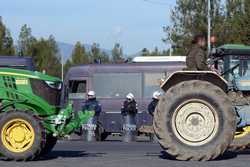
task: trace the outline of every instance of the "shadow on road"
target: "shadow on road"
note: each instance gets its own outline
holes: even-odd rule
[[[169,160],[180,161],[178,160],[177,160],[172,156],[167,153],[168,152],[162,151],[159,153],[161,154],[157,153],[148,153],[144,156],[157,156],[161,159]],[[237,156],[239,153],[227,151],[225,153],[214,160],[212,161],[219,161],[232,159],[237,158]],[[248,153],[249,155],[250,153],[250,149]]]
[[[84,151],[75,151],[63,150],[59,150],[57,151],[53,151],[46,155],[42,157],[40,157],[35,161],[42,161],[51,160],[59,158],[69,158],[86,157],[101,157],[107,153],[88,153]]]

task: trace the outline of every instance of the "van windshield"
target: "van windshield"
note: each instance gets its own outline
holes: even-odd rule
[[[70,80],[69,83],[69,99],[85,99],[86,97],[86,80]]]

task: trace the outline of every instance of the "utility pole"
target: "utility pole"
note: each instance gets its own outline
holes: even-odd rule
[[[208,8],[207,14],[208,26],[207,41],[208,45],[207,43],[208,47],[207,45],[208,50],[208,53],[210,53],[211,47],[211,38],[210,40],[211,36],[211,0],[208,0],[207,5],[208,5],[207,10]]]

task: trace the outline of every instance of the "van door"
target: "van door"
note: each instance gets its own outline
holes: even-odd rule
[[[69,80],[68,85],[68,99],[73,101],[74,110],[77,111],[81,110],[82,107],[86,99],[87,89],[88,84],[87,83],[87,78],[82,78],[80,79],[73,79]]]

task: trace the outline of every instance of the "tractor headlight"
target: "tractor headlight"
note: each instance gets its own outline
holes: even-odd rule
[[[59,82],[45,81],[48,86],[54,89],[61,90],[62,86],[62,84],[63,83]]]

